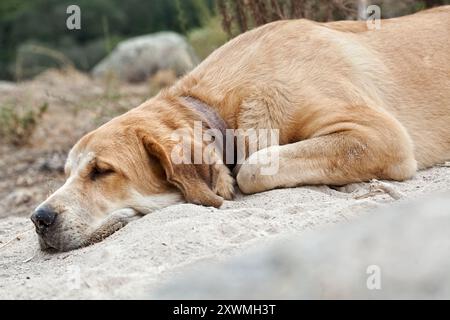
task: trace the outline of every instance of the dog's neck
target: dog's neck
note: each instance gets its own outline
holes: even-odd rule
[[[186,101],[186,106],[188,107],[198,114],[200,114],[205,121],[209,128],[214,129],[220,130],[220,131],[225,138],[226,130],[228,127],[226,123],[215,109],[198,99],[190,96],[186,96],[182,98]]]
[[[234,151],[235,143],[230,144],[227,140],[234,139],[234,135],[229,137],[229,132],[227,132],[228,127],[227,124],[215,109],[202,101],[196,98],[189,96],[184,96],[183,99],[186,103],[184,105],[193,111],[201,117],[205,122],[208,128],[213,129],[219,130],[221,132],[223,139],[222,143],[223,149],[223,158],[226,165],[232,169],[234,166],[235,149]],[[226,155],[230,153],[230,151],[233,155],[233,163],[226,163]],[[230,145],[232,146],[233,150],[228,150]]]

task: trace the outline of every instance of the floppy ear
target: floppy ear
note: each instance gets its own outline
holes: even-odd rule
[[[170,158],[171,146],[164,146],[152,138],[147,135],[142,135],[141,139],[147,152],[158,159],[165,171],[168,182],[180,189],[184,196],[187,202],[207,206],[212,206],[217,208],[221,206],[223,202],[223,198],[215,194],[210,187],[212,182],[211,177],[210,166],[206,164],[174,164]]]

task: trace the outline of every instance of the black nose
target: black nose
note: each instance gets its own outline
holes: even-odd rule
[[[31,219],[34,224],[39,231],[42,231],[50,226],[54,223],[56,216],[56,212],[52,209],[49,207],[44,206],[44,207],[39,208],[32,214]]]

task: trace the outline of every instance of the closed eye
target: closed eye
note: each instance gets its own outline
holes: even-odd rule
[[[114,174],[115,172],[113,169],[109,168],[100,168],[96,166],[92,169],[92,170],[90,174],[90,179],[93,181],[103,178],[110,175]]]

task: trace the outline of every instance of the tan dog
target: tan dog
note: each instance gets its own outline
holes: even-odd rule
[[[136,217],[173,204],[187,202],[218,207],[233,196],[233,180],[229,168],[220,160],[223,155],[211,153],[212,162],[197,164],[175,164],[171,156],[177,143],[172,136],[173,131],[184,128],[192,136],[194,121],[202,121],[204,129],[279,129],[279,143],[254,153],[236,169],[238,186],[246,194],[278,188],[314,184],[340,185],[373,179],[405,180],[412,177],[418,168],[425,168],[450,159],[450,7],[446,6],[409,16],[382,21],[380,30],[368,31],[365,22],[317,23],[305,20],[274,22],[239,36],[216,51],[194,70],[171,88],[82,138],[69,154],[66,168],[67,182],[35,211],[32,217],[43,248],[52,247],[61,250],[68,250],[101,240]],[[252,162],[252,158],[269,153],[278,154],[279,168],[276,174],[264,175],[260,173],[261,166]],[[204,146],[205,142],[193,139],[193,144]]]

